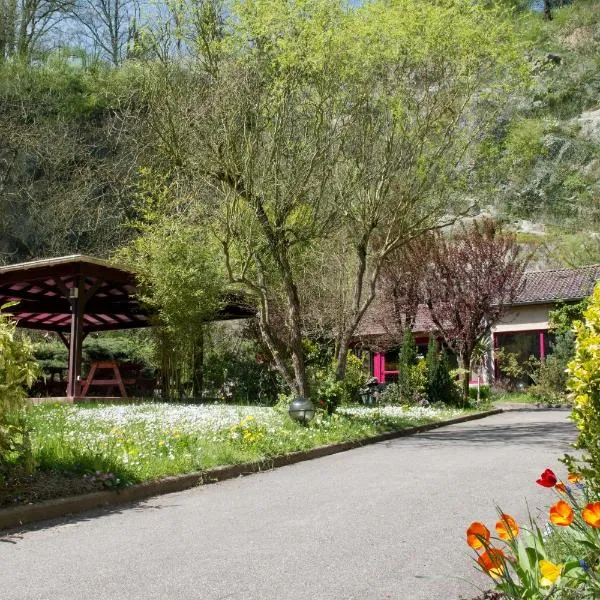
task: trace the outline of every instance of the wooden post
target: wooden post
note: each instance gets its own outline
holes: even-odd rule
[[[85,294],[84,281],[82,276],[77,276],[74,281],[74,286],[69,289],[69,299],[71,306],[71,330],[70,334],[67,393],[67,397],[71,399],[78,397],[80,394],[80,383],[81,367],[83,332],[83,318],[85,299]]]
[[[542,329],[540,332],[539,330],[539,344],[540,360],[543,362],[545,359],[545,333]]]

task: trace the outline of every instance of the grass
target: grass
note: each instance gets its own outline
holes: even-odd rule
[[[491,397],[492,403],[506,403],[529,404],[536,404],[540,401],[535,398],[530,394],[526,392],[494,392]]]
[[[338,442],[361,439],[380,433],[448,419],[466,413],[457,409],[383,407],[379,408],[353,407],[342,408],[334,417],[319,416],[307,427],[296,424],[285,415],[272,408],[210,405],[139,404],[102,406],[42,405],[32,407],[29,413],[34,457],[39,470],[82,475],[96,478],[104,487],[126,485],[173,475],[208,469],[216,466],[254,461]]]

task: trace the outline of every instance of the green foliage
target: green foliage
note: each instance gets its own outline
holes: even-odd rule
[[[361,359],[352,352],[348,352],[346,376],[341,382],[336,378],[336,363],[331,357],[319,366],[313,366],[309,369],[311,378],[310,386],[312,398],[317,406],[332,414],[339,405],[359,401],[359,391],[368,379],[368,375]]]
[[[426,392],[427,378],[427,365],[425,360],[419,360],[416,364],[404,366],[404,375],[402,381],[402,385],[394,383],[387,384],[382,392],[378,395],[377,400],[378,404],[395,406],[396,405],[409,406],[427,404]]]
[[[260,355],[260,349],[254,340],[248,338],[243,330],[227,328],[213,325],[207,337],[203,368],[203,382],[206,398],[229,403],[271,405],[275,403],[281,386],[277,371]]]
[[[263,460],[293,452],[344,441],[358,440],[381,433],[458,416],[456,411],[430,410],[427,415],[415,414],[402,410],[385,411],[362,407],[358,409],[340,409],[339,414],[328,416],[322,411],[305,427],[292,422],[287,415],[288,396],[285,400],[285,410],[279,411],[273,408],[214,405],[199,406],[159,403],[118,406],[37,405],[29,411],[27,424],[32,433],[32,445],[36,460],[41,469],[89,475],[99,471],[111,476],[113,482],[124,485],[175,474],[192,472],[224,465]]]
[[[418,351],[412,330],[410,328],[406,328],[403,333],[401,346],[399,351],[398,366],[398,386],[401,396],[405,402],[410,402],[415,394],[422,392],[424,387],[420,377],[420,370],[416,369],[417,365],[419,364]]]
[[[425,361],[427,370],[425,391],[430,402],[442,402],[449,405],[454,405],[459,403],[459,396],[457,393],[457,388],[451,377],[447,356],[445,351],[439,349],[436,340],[431,336]]]
[[[580,463],[571,462],[585,478],[588,484],[595,494],[600,494],[600,285],[596,285],[590,304],[584,312],[584,319],[575,324],[576,338],[576,351],[574,360],[569,363],[568,368],[569,376],[568,387],[572,394],[574,405],[572,416],[579,431],[577,446],[584,451]]]
[[[549,322],[551,331],[555,332],[559,336],[569,334],[573,332],[574,322],[582,320],[584,312],[590,304],[590,298],[586,298],[576,303],[567,303],[561,302],[557,303],[553,309],[549,311]],[[574,336],[570,343],[568,340],[572,338],[564,338],[562,342],[557,341],[553,349],[554,354],[559,353],[563,355],[563,344],[573,344],[572,348],[569,346],[568,352],[572,354],[574,350]]]
[[[596,109],[600,85],[597,57],[600,48],[597,32],[600,21],[600,4],[594,0],[583,0],[553,8],[553,20],[544,20],[538,12],[524,11],[515,21],[521,36],[529,45],[529,57],[533,83],[528,92],[519,97],[516,114],[500,125],[497,133],[501,148],[497,163],[493,167],[498,178],[496,205],[500,212],[512,218],[531,219],[551,226],[542,252],[548,252],[567,264],[589,264],[598,261],[598,245],[589,234],[598,230],[600,215],[598,211],[597,192],[600,179],[597,168],[598,138],[582,131],[577,120],[581,112]],[[595,244],[596,250],[589,250]]]
[[[0,191],[0,212],[4,215],[0,225],[0,240],[13,261],[79,253],[105,256],[127,239],[127,231],[122,226],[131,206],[131,194],[136,162],[142,152],[131,139],[139,127],[139,121],[132,117],[124,128],[122,119],[129,109],[137,84],[137,70],[132,66],[119,70],[109,69],[101,65],[83,65],[68,56],[57,53],[32,65],[17,61],[0,62],[0,128],[3,132],[0,153],[5,163]]]
[[[32,385],[38,371],[33,357],[31,344],[25,339],[18,339],[15,334],[16,324],[0,312],[0,475],[17,466],[30,470],[33,466],[28,427],[26,421],[26,388]]]
[[[141,375],[153,379],[156,366],[154,359],[154,343],[151,333],[146,331],[132,331],[130,332],[105,332],[101,334],[93,334],[85,338],[82,350],[82,361],[85,366],[95,361],[114,360],[121,364],[131,364],[141,368]],[[57,339],[46,339],[36,341],[32,345],[33,355],[39,368],[39,376],[31,391],[32,396],[50,397],[63,396],[66,388],[66,375],[68,363],[68,352],[66,346]]]
[[[491,391],[489,385],[485,384],[481,384],[478,386],[476,384],[469,386],[469,397],[472,402],[479,401],[483,403],[487,402],[491,397]]]
[[[216,317],[218,310],[227,304],[226,277],[222,263],[214,258],[218,252],[213,237],[201,235],[199,228],[186,220],[166,215],[160,207],[167,197],[175,204],[179,199],[177,192],[163,179],[145,171],[138,187],[138,221],[133,224],[138,228],[139,234],[128,247],[122,248],[117,257],[136,272],[138,297],[153,310],[157,327],[155,345],[157,352],[156,361],[160,369],[164,397],[180,397],[184,392],[195,397],[202,397],[202,363],[205,324]]]
[[[531,355],[523,362],[518,353],[508,352],[501,348],[495,350],[494,355],[497,362],[499,371],[504,377],[501,384],[511,391],[517,388],[521,388],[530,384],[531,380],[536,381],[538,372],[540,367],[540,360]]]

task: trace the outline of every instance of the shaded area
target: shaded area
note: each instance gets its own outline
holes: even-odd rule
[[[6,544],[15,545],[26,540],[26,534],[29,533],[50,530],[63,526],[74,526],[108,516],[125,514],[129,511],[140,512],[150,511],[154,512],[169,508],[174,508],[180,505],[173,503],[159,503],[157,500],[150,499],[137,502],[132,502],[114,506],[99,507],[85,512],[35,523],[28,523],[27,525],[17,528],[6,529],[0,532],[0,543]]]
[[[563,450],[574,442],[577,436],[577,428],[570,422],[548,422],[541,419],[536,422],[501,424],[487,424],[483,421],[480,428],[462,428],[458,426],[441,429],[428,433],[417,434],[411,441],[419,446],[460,445],[497,445],[540,446],[551,449],[556,448],[559,452]]]

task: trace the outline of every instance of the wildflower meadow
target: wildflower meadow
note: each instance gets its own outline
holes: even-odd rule
[[[282,411],[269,407],[221,405],[181,405],[169,403],[142,403],[125,405],[41,405],[32,407],[28,415],[34,459],[39,469],[100,476],[111,485],[125,485],[171,475],[197,471],[221,465],[255,461],[337,442],[362,439],[380,433],[449,419],[465,413],[455,408],[434,408],[389,406],[377,408],[343,406],[332,417],[320,412],[308,427],[296,424]]]

